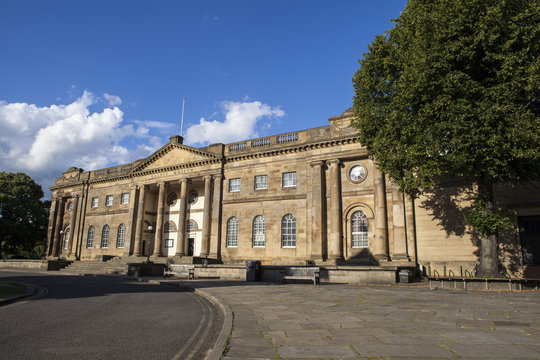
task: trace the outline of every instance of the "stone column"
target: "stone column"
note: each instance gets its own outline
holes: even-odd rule
[[[53,243],[55,234],[55,227],[56,219],[57,215],[56,212],[58,209],[58,204],[59,200],[57,198],[55,199],[51,199],[51,203],[49,219],[48,225],[47,248],[46,252],[47,256],[52,256]]]
[[[219,259],[220,257],[221,225],[220,221],[221,217],[221,209],[222,183],[223,177],[221,174],[213,175],[214,184],[213,185],[212,214],[211,225],[210,253],[208,257],[215,259]]]
[[[325,239],[326,229],[326,225],[323,208],[324,204],[325,193],[323,189],[324,181],[324,161],[317,161],[310,164],[312,168],[312,230],[311,259],[317,261],[322,261],[323,257],[323,243]]]
[[[388,260],[387,224],[386,211],[386,196],[384,174],[374,165],[374,172],[375,204],[375,239],[372,250],[373,251],[373,255],[376,259],[385,261]]]
[[[409,260],[407,249],[407,244],[405,224],[405,217],[404,200],[403,195],[396,186],[393,186],[392,191],[392,208],[393,230],[393,240],[394,246],[392,260]]]
[[[137,210],[136,228],[135,233],[134,245],[133,256],[141,256],[141,245],[143,233],[144,229],[143,230],[144,222],[143,224],[144,214],[144,205],[146,188],[145,184],[139,187],[139,194]]]
[[[330,168],[330,224],[330,236],[328,250],[328,259],[335,261],[343,258],[342,233],[341,208],[340,179],[340,163],[339,159],[329,160]]]
[[[135,230],[136,219],[134,218],[136,215],[136,200],[135,202],[137,191],[137,186],[132,185],[130,189],[129,202],[129,219],[126,225],[127,229],[126,230],[126,235],[123,256],[129,256],[131,251],[131,247],[133,243],[134,238],[136,229]]]
[[[72,255],[73,242],[75,231],[75,227],[76,219],[78,212],[78,207],[79,195],[77,194],[74,199],[73,202],[73,208],[71,216],[70,227],[70,231],[68,241],[68,256]]]
[[[52,256],[57,257],[59,256],[59,245],[61,241],[61,236],[60,231],[62,230],[64,210],[65,206],[65,200],[64,198],[60,198],[58,205],[57,215],[55,229],[55,234],[53,243],[53,247]]]
[[[180,209],[178,229],[178,238],[177,245],[176,256],[186,256],[186,243],[185,239],[186,231],[186,221],[187,197],[187,193],[188,179],[180,179],[180,184],[181,188],[180,193]]]
[[[414,261],[417,262],[416,245],[415,220],[414,215],[415,217],[414,206],[414,200],[409,196],[405,194],[405,211],[406,227],[406,231],[408,247],[408,253],[411,254]]]
[[[208,257],[209,253],[210,243],[211,217],[211,187],[212,183],[210,175],[204,177],[205,186],[204,195],[204,203],[203,224],[202,235],[201,252],[200,257]]]
[[[159,182],[158,185],[159,190],[158,195],[158,207],[157,211],[156,224],[154,245],[153,252],[153,256],[163,256],[162,243],[163,245],[163,228],[164,212],[164,208],[166,192],[166,183],[162,182]]]

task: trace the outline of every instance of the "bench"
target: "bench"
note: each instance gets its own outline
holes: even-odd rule
[[[183,275],[187,276],[187,279],[194,279],[194,271],[195,267],[194,265],[184,264],[169,264],[165,269],[163,275],[163,277],[174,276],[179,275]]]
[[[320,271],[319,267],[287,267],[281,273],[282,282],[285,283],[285,281],[289,279],[294,280],[309,280],[313,281],[314,285],[319,284],[320,275]]]

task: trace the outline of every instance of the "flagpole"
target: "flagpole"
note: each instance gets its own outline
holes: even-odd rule
[[[183,98],[182,109],[181,123],[180,136],[183,136],[183,127],[184,115],[185,99],[186,98]]]

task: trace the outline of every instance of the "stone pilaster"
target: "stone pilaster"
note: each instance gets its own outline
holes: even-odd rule
[[[386,202],[385,179],[384,175],[375,165],[374,168],[375,211],[375,239],[372,250],[374,256],[377,260],[382,261],[388,260],[387,224],[386,211]]]
[[[61,235],[60,233],[62,229],[65,204],[65,200],[64,198],[60,198],[58,205],[57,215],[55,229],[55,234],[53,244],[52,256],[54,257],[58,257],[59,255],[59,248],[62,238],[61,240]]]
[[[407,249],[407,244],[405,222],[405,217],[404,200],[403,195],[396,186],[393,186],[392,191],[392,206],[393,240],[394,247],[393,250],[392,260],[409,260]]]
[[[412,255],[413,262],[417,262],[416,245],[415,217],[414,206],[414,200],[409,196],[405,194],[405,210],[406,228],[406,232],[408,247],[408,251],[409,255]]]
[[[312,168],[312,227],[311,231],[312,235],[311,254],[311,259],[317,261],[322,261],[323,257],[323,243],[325,242],[326,224],[324,217],[324,206],[325,192],[323,187],[324,185],[324,162],[320,161],[317,161],[310,164]]]
[[[211,217],[211,196],[212,198],[211,189],[212,185],[211,176],[208,175],[204,177],[205,188],[204,193],[204,201],[203,224],[202,235],[201,252],[200,257],[208,257],[209,253],[210,243]]]
[[[68,241],[68,251],[67,255],[70,256],[72,255],[73,243],[74,235],[76,231],[75,230],[76,219],[78,214],[78,207],[79,197],[78,193],[75,197],[73,201],[73,208],[71,216],[70,227],[70,231]]]
[[[215,259],[219,259],[221,255],[220,253],[221,231],[221,226],[220,222],[221,216],[222,188],[223,175],[218,174],[213,176],[213,188],[212,211],[211,227],[210,252],[209,257]]]
[[[55,229],[56,219],[57,215],[56,212],[58,209],[58,204],[59,200],[57,198],[55,199],[51,199],[51,205],[50,209],[48,227],[47,244],[47,248],[46,252],[47,256],[52,256],[52,252],[55,233]]]
[[[146,186],[142,185],[139,189],[139,194],[137,210],[137,217],[135,234],[133,256],[141,256],[141,249],[143,233],[144,229],[143,228],[144,224],[143,219],[144,221],[144,205],[145,200]]]
[[[166,192],[166,183],[160,181],[158,184],[159,191],[158,192],[158,204],[156,222],[155,236],[153,252],[153,256],[163,256],[163,251],[162,247],[163,243],[163,228],[164,212],[164,208]]]
[[[187,189],[189,180],[184,178],[180,180],[180,184],[181,188],[180,193],[180,209],[178,229],[178,238],[177,245],[176,256],[184,256],[187,254],[185,237],[186,233],[186,223],[187,197]]]
[[[136,228],[135,230],[136,218],[135,220],[136,212],[136,204],[137,186],[132,185],[130,190],[129,201],[129,220],[127,224],[126,235],[124,247],[124,251],[123,256],[129,256],[131,251],[132,245],[134,243],[134,239]]]
[[[328,250],[328,259],[332,261],[336,261],[343,258],[342,233],[341,208],[340,163],[339,159],[329,160],[330,170],[330,236]]]

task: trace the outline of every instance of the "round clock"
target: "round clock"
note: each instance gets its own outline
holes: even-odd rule
[[[72,211],[74,206],[73,202],[69,202],[68,207],[67,205],[68,211]]]
[[[349,171],[349,177],[352,181],[357,183],[362,181],[364,179],[366,175],[366,171],[363,165],[356,165],[352,167],[351,167]]]

